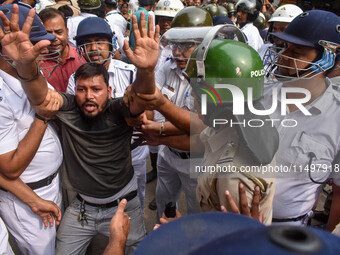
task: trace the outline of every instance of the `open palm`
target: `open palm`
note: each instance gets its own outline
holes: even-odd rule
[[[124,42],[124,50],[127,56],[134,65],[138,68],[144,69],[148,69],[152,70],[156,65],[158,60],[159,50],[159,26],[156,26],[155,34],[154,32],[153,19],[152,15],[149,15],[149,21],[148,32],[146,28],[145,13],[141,11],[140,20],[140,30],[138,29],[137,20],[136,16],[133,16],[132,20],[133,24],[132,27],[135,40],[135,48],[133,52],[128,45],[127,41]]]
[[[7,55],[11,59],[16,62],[24,64],[33,62],[38,56],[41,50],[50,44],[50,42],[46,40],[43,40],[33,45],[30,40],[29,35],[34,18],[35,14],[35,10],[33,9],[30,10],[24,24],[20,31],[19,22],[19,7],[14,3],[12,11],[11,20],[8,19],[3,12],[0,12],[0,16],[3,26],[3,31],[0,27],[0,38],[3,51],[3,54]]]

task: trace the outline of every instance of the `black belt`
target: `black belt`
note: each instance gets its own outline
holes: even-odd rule
[[[137,196],[137,190],[135,190],[120,198],[109,203],[103,204],[98,204],[92,203],[85,201],[78,193],[76,197],[80,202],[84,201],[85,203],[86,204],[95,207],[106,208],[110,208],[118,206],[119,202],[123,199],[127,199],[125,200],[129,201],[133,199]]]
[[[295,218],[290,218],[282,219],[272,218],[272,222],[290,222],[299,221],[306,217],[308,215],[306,214],[299,216]]]
[[[168,146],[169,150],[173,153],[179,157],[183,159],[190,159],[190,152],[179,152],[175,150]]]
[[[37,189],[50,185],[55,177],[57,176],[58,172],[57,170],[56,172],[47,177],[36,182],[28,183],[25,184],[33,190]],[[8,191],[2,188],[0,188],[1,190],[6,191]]]

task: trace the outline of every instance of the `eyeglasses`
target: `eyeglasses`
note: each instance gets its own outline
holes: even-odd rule
[[[184,43],[173,43],[169,44],[170,47],[172,51],[179,50],[181,52],[183,52],[187,51],[191,48],[197,45],[195,42],[188,42]]]

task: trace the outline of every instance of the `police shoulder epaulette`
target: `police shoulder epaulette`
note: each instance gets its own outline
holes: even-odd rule
[[[119,61],[115,60],[114,62],[114,66],[117,68],[126,70],[135,71],[136,69],[136,67],[132,64],[128,64],[122,61]]]

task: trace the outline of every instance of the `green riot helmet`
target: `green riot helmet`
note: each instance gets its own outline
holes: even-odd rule
[[[255,50],[243,42],[233,40],[217,39],[213,39],[207,51],[205,59],[202,63],[198,56],[203,44],[199,45],[190,56],[185,72],[190,79],[190,81],[197,79],[197,82],[191,82],[194,91],[199,101],[200,101],[201,95],[206,93],[206,89],[211,90],[212,97],[207,96],[207,102],[213,106],[224,105],[230,105],[233,101],[233,96],[230,91],[222,88],[216,88],[214,85],[220,83],[224,80],[231,84],[237,86],[243,93],[245,101],[248,97],[248,88],[252,87],[252,100],[258,100],[263,96],[264,78],[264,73],[263,64],[261,58]]]
[[[199,46],[194,50],[189,59],[185,72],[186,76],[190,79],[190,84],[192,87],[192,94],[196,99],[201,108],[201,114],[205,124],[218,130],[221,126],[220,124],[216,125],[216,120],[232,127],[235,127],[240,138],[254,160],[259,164],[267,164],[271,162],[278,147],[278,134],[276,128],[266,121],[269,117],[265,115],[256,115],[250,110],[249,106],[251,103],[255,110],[263,111],[264,109],[260,102],[263,95],[264,83],[264,72],[262,60],[256,51],[245,43],[239,41],[227,39],[220,39],[215,37],[209,40],[205,38]],[[249,124],[254,122],[263,123],[262,127],[254,127]],[[235,108],[244,110],[236,113]],[[231,125],[232,122],[237,124]],[[226,119],[228,123],[224,122]]]
[[[209,34],[214,37],[222,39],[236,39],[246,42],[243,34],[236,26],[232,25],[219,25],[212,27],[184,27],[172,28],[167,31],[162,37],[159,43],[164,47],[169,47],[173,52],[173,59],[180,59],[187,62],[191,54],[185,54],[194,46],[198,46]],[[178,52],[181,52],[180,57]],[[181,67],[184,68],[185,66]]]
[[[219,16],[220,15],[228,16],[228,13],[225,7],[223,6],[218,5],[219,12]]]
[[[171,24],[171,28],[178,27],[194,27],[209,26],[213,26],[213,23],[212,18],[208,11],[200,7],[195,6],[191,6],[183,9],[178,12],[174,18]]]
[[[220,15],[219,9],[217,5],[215,4],[209,4],[203,7],[203,8],[209,12],[212,18],[218,15]]]

